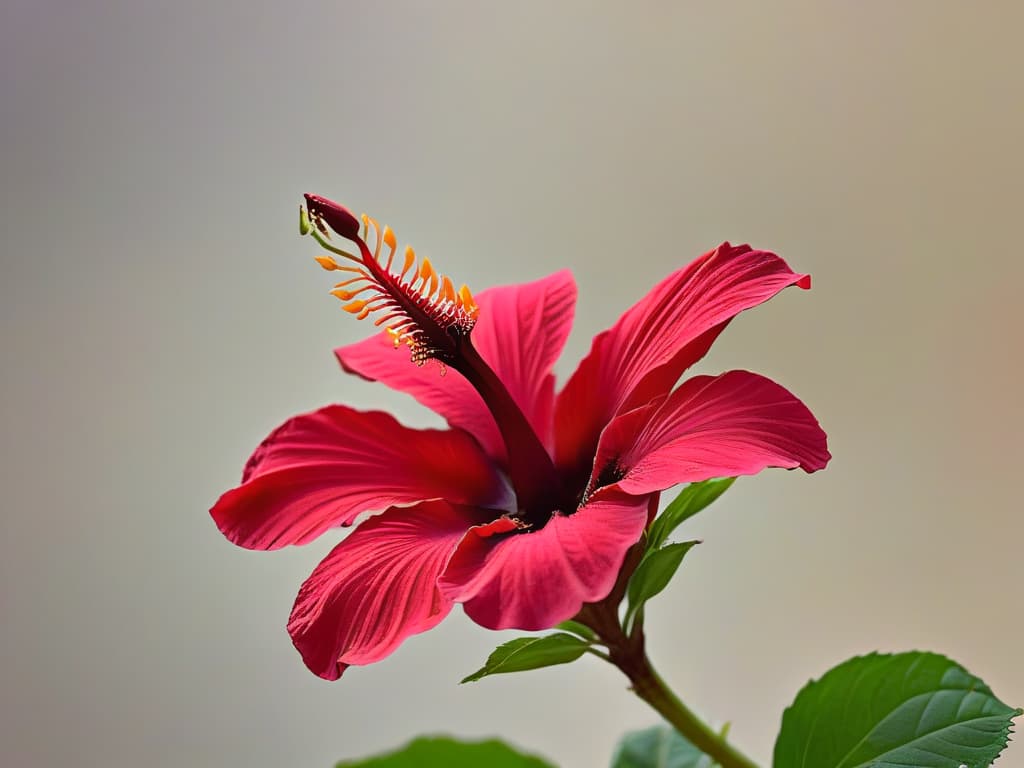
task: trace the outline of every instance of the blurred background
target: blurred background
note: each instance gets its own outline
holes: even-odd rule
[[[380,217],[442,269],[477,290],[571,267],[581,288],[576,325],[558,370],[563,380],[599,332],[663,276],[725,238],[775,250],[815,279],[812,292],[790,291],[735,320],[700,370],[751,369],[773,377],[804,398],[829,432],[834,463],[820,475],[776,471],[745,479],[679,534],[706,540],[649,610],[651,656],[683,698],[714,723],[732,720],[735,743],[767,765],[782,710],[806,680],[854,653],[929,648],[955,657],[1013,705],[1024,704],[1021,487],[1022,261],[1017,242],[1024,201],[1024,95],[1018,51],[1024,6],[1017,2],[475,3],[184,3],[6,0],[0,8],[0,156],[2,507],[0,522],[0,743],[8,766],[317,766],[395,746],[421,731],[503,736],[568,768],[604,766],[620,732],[656,721],[614,669],[596,660],[457,686],[507,634],[485,632],[457,611],[436,630],[409,640],[392,658],[328,684],[306,672],[284,629],[297,587],[338,538],[270,554],[237,550],[218,534],[206,512],[265,433],[288,416],[334,401],[391,410],[411,426],[438,422],[409,398],[341,374],[331,351],[370,330],[343,313],[295,226],[300,193],[313,190]],[[1024,767],[1020,744],[1000,764]]]

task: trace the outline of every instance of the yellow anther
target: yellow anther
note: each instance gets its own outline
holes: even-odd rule
[[[437,290],[439,278],[428,257],[424,257],[420,270],[420,276],[423,280],[423,287],[425,288],[429,279],[429,290],[423,291],[424,295],[429,297],[434,295]]]
[[[376,241],[374,251],[374,259],[379,260],[380,253],[382,242],[380,225],[376,220],[371,217],[367,217],[371,226],[373,227],[375,239]]]
[[[389,251],[387,261],[384,267],[386,272],[390,272],[392,265],[397,243],[393,230],[389,226],[385,226],[384,233],[384,242],[388,245]]]
[[[399,276],[399,280],[405,277],[406,274],[412,266],[415,260],[415,252],[411,246],[407,246],[404,255],[404,266]]]
[[[340,270],[342,268],[333,257],[325,255],[320,255],[315,257],[316,260],[322,268],[328,271]]]
[[[347,312],[355,314],[363,311],[367,303],[365,300],[355,300],[341,307]]]
[[[479,309],[467,285],[463,284],[459,290],[459,298],[461,299],[463,308],[472,315]]]
[[[456,297],[455,289],[451,280],[448,276],[442,276],[442,297],[448,301],[454,302]]]
[[[438,285],[438,276],[431,263],[428,257],[424,257],[419,271],[419,276],[423,281],[420,292],[429,297],[435,295]],[[426,288],[429,280],[429,290]]]

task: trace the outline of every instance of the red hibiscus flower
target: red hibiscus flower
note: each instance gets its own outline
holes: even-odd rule
[[[349,313],[374,319],[386,332],[335,351],[344,370],[407,393],[445,418],[451,429],[410,429],[385,414],[335,405],[288,420],[262,443],[245,466],[241,484],[222,495],[210,512],[219,528],[234,544],[265,551],[308,542],[335,527],[352,525],[362,513],[374,512],[332,550],[300,589],[287,627],[308,668],[321,677],[337,680],[347,666],[374,663],[394,651],[406,637],[437,625],[457,602],[474,621],[488,628],[544,629],[575,615],[585,603],[599,601],[611,591],[627,552],[641,537],[660,492],[677,484],[755,473],[766,467],[822,469],[830,458],[824,434],[810,411],[784,387],[746,370],[677,381],[706,351],[731,318],[791,285],[809,288],[809,277],[795,273],[775,254],[725,243],[672,274],[594,340],[590,352],[557,395],[552,368],[570,331],[576,295],[573,276],[566,270],[532,283],[488,289],[475,298],[406,248],[399,269],[393,231],[319,196],[307,195],[301,226],[328,250],[317,261],[345,278],[334,289]],[[356,245],[356,254],[339,249],[330,232]],[[394,350],[405,343],[411,356]]]

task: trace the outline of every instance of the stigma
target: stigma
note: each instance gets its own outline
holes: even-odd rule
[[[437,272],[428,258],[418,259],[412,247],[405,247],[399,266],[396,259],[397,240],[393,231],[365,214],[358,218],[343,206],[317,195],[305,194],[306,205],[300,208],[300,234],[311,234],[326,251],[315,259],[326,270],[348,273],[345,279],[335,284],[331,293],[343,302],[342,309],[361,320],[374,316],[374,325],[383,327],[393,340],[396,348],[405,343],[410,349],[412,361],[419,366],[434,358],[443,364],[452,364],[457,358],[463,341],[467,339],[477,320],[479,309],[468,287],[463,284],[457,291],[450,278]],[[337,247],[332,241],[332,232],[357,246],[359,253],[351,253]]]

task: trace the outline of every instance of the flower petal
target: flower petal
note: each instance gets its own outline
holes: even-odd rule
[[[571,331],[577,295],[577,289],[571,272],[563,270],[537,281],[520,285],[498,287],[482,292],[479,297],[480,317],[471,337],[475,347],[505,385],[544,445],[551,449],[555,380],[552,370]]]
[[[210,512],[222,532],[233,542],[245,548],[267,550],[310,541],[331,527],[351,524],[361,512],[438,498],[460,504],[503,507],[509,502],[507,486],[472,437],[458,430],[417,430],[406,427],[384,412],[360,412],[338,404],[289,420],[270,435],[249,459],[240,486],[223,494]]]
[[[647,522],[648,496],[634,497],[611,490],[599,493],[572,515],[556,515],[539,531],[489,537],[485,529],[474,529],[464,539],[439,582],[442,592],[455,601],[464,603],[465,612],[477,623],[492,629],[516,628],[531,631],[548,628],[575,615],[585,603],[603,599],[613,587],[627,550],[640,538]]]
[[[810,277],[792,272],[783,260],[773,253],[725,243],[665,279],[621,317],[613,327],[595,337],[589,353],[558,396],[555,415],[556,453],[558,464],[569,472],[586,473],[601,431],[615,415],[670,391],[682,373],[706,353],[713,341],[733,316],[766,300],[791,284],[808,289]]]
[[[473,435],[490,455],[503,455],[504,449],[502,439],[494,420],[480,395],[458,372],[448,369],[442,376],[438,365],[432,360],[420,367],[412,362],[405,347],[396,348],[388,335],[382,332],[356,343],[335,349],[335,354],[345,371],[371,381],[380,381],[394,389],[411,395],[422,404],[444,417],[451,426],[460,428]]]
[[[475,297],[481,311],[471,337],[475,348],[503,382],[545,445],[549,445],[554,394],[554,379],[551,370],[571,330],[576,296],[576,287],[571,273],[564,270],[540,280],[524,284],[491,288]],[[445,418],[451,426],[462,428],[476,437],[491,456],[501,459],[505,457],[505,447],[494,420],[480,396],[460,374],[450,369],[443,378],[435,365],[416,366],[405,354],[395,351],[389,337],[382,333],[361,342],[336,349],[335,353],[344,370],[367,379],[380,381],[395,389],[406,392]]]
[[[448,614],[452,602],[441,594],[436,583],[453,551],[468,529],[482,519],[475,510],[434,501],[403,509],[391,509],[362,523],[321,562],[300,589],[287,628],[308,669],[327,680],[337,679],[348,665],[373,663],[392,653],[406,637],[432,628]]]
[[[809,473],[823,468],[830,458],[825,434],[807,407],[786,389],[767,378],[745,371],[732,371],[716,377],[700,376],[687,380],[662,403],[658,402],[627,412],[612,422],[602,435],[594,466],[594,476],[619,476],[616,487],[629,494],[644,494],[666,489],[676,484],[701,481],[711,478],[754,474],[767,467],[802,468]]]

